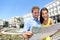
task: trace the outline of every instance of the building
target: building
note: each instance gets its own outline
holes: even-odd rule
[[[53,18],[54,20],[58,20],[57,19],[60,15],[60,0],[53,0],[52,2],[44,6],[45,7],[49,10],[49,14],[48,12],[49,17]]]
[[[29,14],[24,15],[23,18],[26,19],[31,18],[33,16],[32,13],[27,13]],[[38,20],[40,20],[39,16],[40,17],[39,15]]]
[[[4,20],[1,20],[0,18],[0,29],[5,28],[3,27],[8,27],[8,21]]]
[[[32,13],[29,13],[25,15],[22,17],[27,18],[32,17]]]
[[[23,27],[24,21],[23,22],[23,17],[17,16],[16,17],[12,17],[9,21],[9,27],[14,27],[18,28]]]

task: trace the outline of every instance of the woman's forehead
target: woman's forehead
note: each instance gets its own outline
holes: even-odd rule
[[[41,11],[44,13],[47,13],[47,11],[45,10]]]

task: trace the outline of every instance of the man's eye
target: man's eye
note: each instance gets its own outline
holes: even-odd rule
[[[38,11],[37,13],[39,13]]]
[[[38,13],[40,12],[35,12]]]

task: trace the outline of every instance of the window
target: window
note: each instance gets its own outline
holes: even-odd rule
[[[58,11],[58,14],[60,14],[60,6],[57,7]]]
[[[57,9],[55,6],[54,11]]]
[[[51,8],[54,6],[50,5],[50,9]]]
[[[56,4],[59,5],[59,1],[57,1]]]
[[[58,11],[56,9],[54,12],[55,15],[58,15]]]
[[[53,11],[52,7],[51,9],[51,13]]]
[[[56,3],[53,3],[53,6],[56,6]]]

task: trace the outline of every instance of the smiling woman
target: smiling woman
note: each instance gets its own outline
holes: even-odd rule
[[[48,15],[48,9],[46,8],[42,8],[40,14],[40,21],[43,27],[47,27],[54,24],[53,19],[49,18]]]

